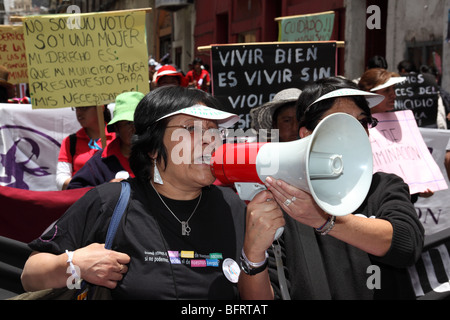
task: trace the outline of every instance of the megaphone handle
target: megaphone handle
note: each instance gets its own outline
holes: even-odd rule
[[[281,227],[277,229],[275,234],[274,237],[274,241],[278,240],[283,233],[284,231],[284,227]]]

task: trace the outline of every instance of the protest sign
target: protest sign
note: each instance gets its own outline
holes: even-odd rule
[[[146,35],[145,30],[145,11],[115,11],[112,12],[80,14],[75,17],[70,14],[27,17],[23,23],[31,98],[33,108],[55,108],[71,106],[84,106],[101,105],[113,102],[118,94],[128,91],[139,91],[145,94],[149,91]]]
[[[330,41],[333,30],[335,13],[331,11],[321,13],[305,15],[291,16],[278,18],[274,19],[279,22],[279,41]]]
[[[414,204],[419,217],[425,229],[426,240],[426,244],[442,240],[440,235],[444,230],[448,230],[444,234],[448,237],[450,226],[450,189],[446,189],[435,192],[432,197],[425,198],[420,196],[415,204]],[[450,137],[450,130],[444,130],[425,128],[420,128],[420,133],[434,160],[439,167],[448,186],[450,184],[444,163],[445,159],[447,142],[448,144]]]
[[[0,25],[0,64],[7,68],[9,72],[9,77],[8,82],[14,84],[27,83],[28,81],[26,56],[24,38],[23,30],[22,26],[18,26]]]
[[[437,114],[439,93],[439,89],[437,85],[436,80],[431,74],[410,73],[402,76],[407,77],[405,81],[395,86],[396,97],[395,106],[395,110],[412,110],[414,114],[417,123],[419,127],[426,127],[437,128]]]
[[[428,189],[435,191],[443,190],[448,188],[447,184],[439,168],[423,140],[413,114],[410,110],[385,113],[378,113],[373,116],[379,120],[378,126],[370,129],[370,138],[373,156],[373,168],[374,172],[378,171],[396,174],[401,177],[409,186],[411,194],[424,192]]]
[[[240,120],[236,125],[243,130],[249,128],[251,119],[249,115],[250,109],[272,100],[273,96],[281,90],[293,87],[302,89],[308,83],[326,77],[334,76],[336,67],[336,42],[324,42],[320,43],[314,42],[307,43],[293,42],[278,42],[276,43],[261,43],[233,45],[211,45],[213,85],[213,95],[221,101],[228,111],[240,115]]]

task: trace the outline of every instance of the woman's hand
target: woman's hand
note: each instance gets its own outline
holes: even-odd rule
[[[244,251],[249,260],[253,262],[259,262],[265,260],[265,252],[273,242],[276,231],[285,224],[282,211],[277,203],[273,199],[273,195],[268,191],[262,191],[256,195],[252,201],[247,205],[247,213],[246,230],[244,246]]]
[[[275,199],[279,204],[282,209],[294,219],[306,225],[316,228],[318,228],[324,224],[328,218],[328,216],[316,203],[312,195],[283,181],[268,177],[266,180],[266,186],[272,193]]]
[[[73,256],[73,265],[80,267],[80,277],[90,283],[103,286],[112,289],[116,287],[118,281],[122,280],[123,276],[128,270],[127,264],[130,262],[130,257],[126,254],[111,250],[105,249],[104,244],[94,243],[90,245],[76,250]]]

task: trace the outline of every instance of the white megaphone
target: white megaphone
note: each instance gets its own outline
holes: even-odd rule
[[[242,200],[251,200],[259,192],[265,189],[264,182],[266,178],[270,176],[284,181],[311,194],[319,207],[329,214],[337,216],[343,216],[354,212],[363,202],[369,190],[372,180],[373,160],[371,146],[367,133],[361,124],[353,117],[344,113],[335,113],[324,118],[315,129],[312,135],[302,139],[290,142],[274,143],[250,143],[224,144],[216,150],[211,159],[211,169],[216,178],[224,184],[234,184]]]

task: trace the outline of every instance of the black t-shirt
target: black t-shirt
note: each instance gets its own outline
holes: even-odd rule
[[[142,184],[134,179],[129,179],[132,191],[128,206],[115,237],[112,249],[127,254],[131,257],[128,271],[113,292],[113,298],[124,299],[234,299],[239,297],[236,285],[227,280],[222,271],[222,263],[227,257],[237,261],[243,244],[245,225],[245,203],[239,199],[232,189],[213,186],[203,188],[202,198],[196,211],[188,223],[192,231],[188,237],[181,234],[181,225],[166,208],[149,184]],[[62,254],[66,249],[73,250],[94,243],[104,243],[109,222],[120,192],[120,183],[107,183],[90,191],[72,206],[46,234],[30,243],[32,250]],[[187,201],[178,201],[162,197],[164,201],[181,221],[185,221],[191,214],[199,199]]]

